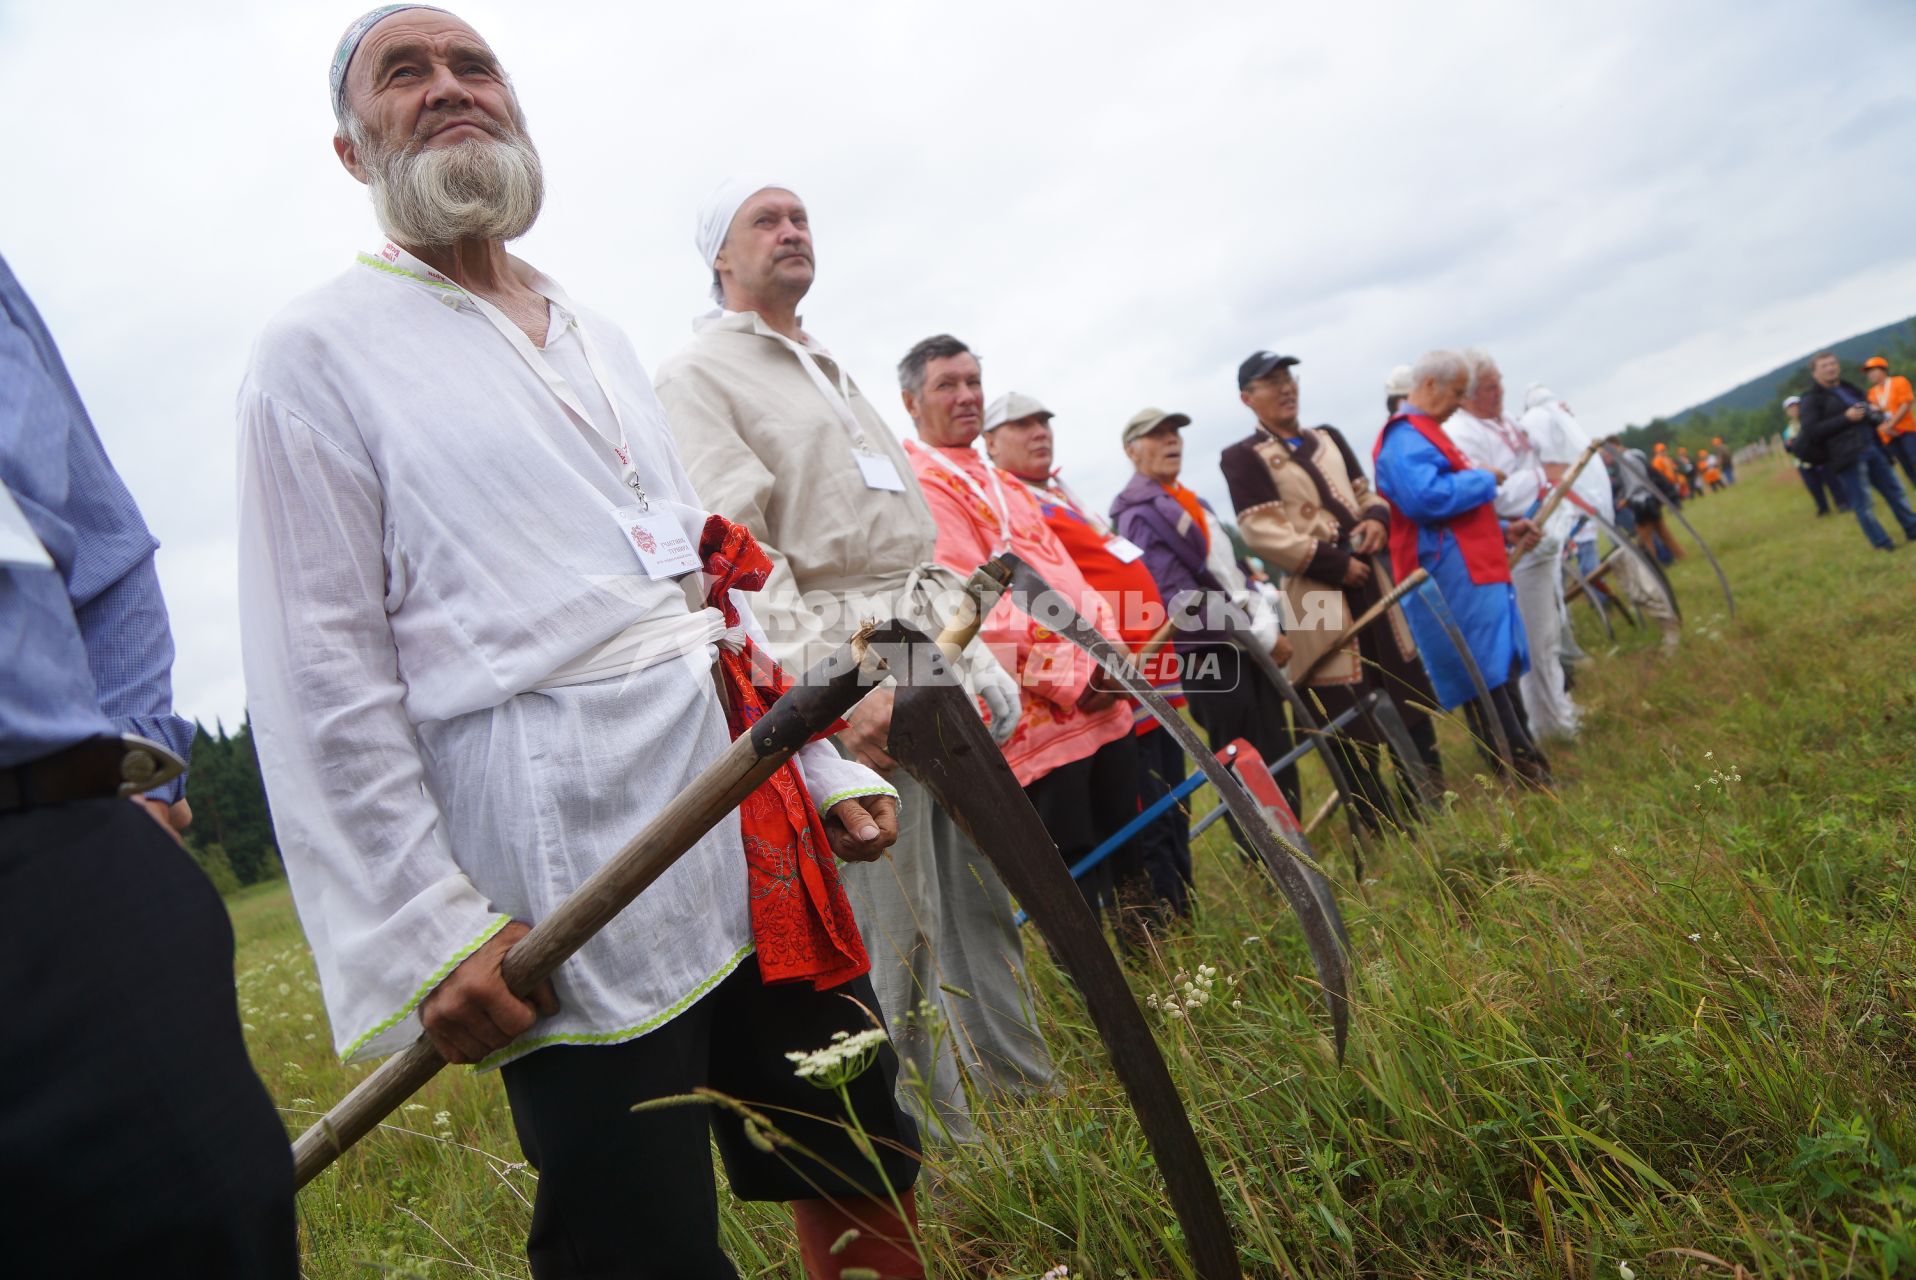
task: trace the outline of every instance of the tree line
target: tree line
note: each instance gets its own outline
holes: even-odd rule
[[[1648,452],[1659,442],[1673,449],[1684,445],[1693,451],[1710,447],[1713,439],[1721,438],[1730,450],[1778,435],[1788,423],[1781,406],[1787,397],[1802,395],[1811,385],[1807,359],[1777,389],[1770,402],[1757,408],[1720,410],[1686,416],[1674,421],[1657,418],[1645,425],[1628,427],[1620,433],[1625,444]],[[1897,339],[1874,353],[1887,359],[1892,373],[1916,377],[1916,322],[1910,323]],[[1867,389],[1858,361],[1845,361],[1844,376],[1856,386]]]
[[[223,896],[247,885],[280,878],[284,873],[273,835],[271,816],[260,772],[249,717],[230,736],[217,721],[213,733],[196,721],[186,793],[194,818],[185,840],[188,850]]]

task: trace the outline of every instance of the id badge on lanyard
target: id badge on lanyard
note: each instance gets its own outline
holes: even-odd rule
[[[850,441],[853,458],[867,489],[886,492],[906,492],[906,484],[892,460],[869,447],[862,424],[858,422],[850,404],[850,389],[844,382],[842,368],[840,384],[836,386],[825,376],[812,352],[784,335],[768,329],[762,330],[790,350],[843,427]]]

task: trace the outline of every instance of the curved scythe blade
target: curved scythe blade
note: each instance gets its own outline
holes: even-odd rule
[[[1070,602],[1016,555],[1006,551],[996,558],[1012,572],[1012,585],[1039,611],[1039,622],[1090,655],[1126,693],[1148,708],[1210,781],[1298,917],[1332,1023],[1335,1050],[1341,1062],[1348,1033],[1347,936],[1334,898],[1320,868],[1306,855],[1281,839],[1241,784],[1198,739],[1193,729],[1138,672],[1128,657],[1071,607]]]
[[[1566,543],[1566,553],[1561,562],[1568,571],[1575,584],[1596,614],[1609,639],[1615,641],[1615,629],[1609,618],[1608,610],[1601,596],[1581,570],[1573,544]]]
[[[1664,596],[1675,618],[1681,623],[1682,615],[1676,595],[1665,573],[1654,557],[1645,552],[1635,538],[1625,534],[1612,522],[1589,506],[1579,504],[1579,509],[1610,537],[1614,545],[1639,566],[1646,570]]]
[[[1226,631],[1233,643],[1277,690],[1293,711],[1299,736],[1308,735],[1319,747],[1318,754],[1352,824],[1353,832],[1360,841],[1365,837],[1358,819],[1357,795],[1322,729],[1321,721],[1310,709],[1268,651],[1260,648],[1245,625],[1227,616]],[[1362,877],[1361,859],[1356,872]]]
[[[1509,767],[1514,767],[1516,762],[1499,714],[1481,670],[1435,578],[1427,578],[1415,591],[1439,622],[1469,677],[1480,711],[1492,734],[1499,758]]]
[[[986,856],[1044,936],[1058,962],[1078,987],[1156,1158],[1199,1280],[1240,1280],[1234,1240],[1209,1169],[1170,1074],[1108,943],[1057,849],[968,698],[951,675],[948,662],[927,637],[913,642],[872,646],[899,680],[887,750],[919,779]]]
[[[1736,617],[1736,603],[1726,574],[1709,545],[1683,514],[1679,504],[1668,504],[1669,509],[1688,532],[1708,561],[1718,580],[1725,597],[1728,612],[1731,618]]]

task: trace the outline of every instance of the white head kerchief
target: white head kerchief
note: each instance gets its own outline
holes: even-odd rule
[[[724,180],[702,203],[698,212],[695,233],[695,245],[707,267],[712,269],[726,238],[731,222],[743,204],[760,191],[772,188],[789,191],[794,190],[789,184],[752,177],[733,177]],[[724,301],[721,285],[714,281],[712,291],[714,301],[722,306]]]
[[[1526,396],[1526,409],[1536,407],[1556,398],[1544,383],[1539,382],[1529,385]]]

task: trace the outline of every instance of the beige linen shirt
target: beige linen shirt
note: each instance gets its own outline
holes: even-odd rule
[[[800,670],[846,638],[862,620],[903,611],[899,598],[916,576],[932,571],[935,591],[963,585],[934,563],[937,527],[900,443],[867,398],[825,349],[807,335],[801,344],[830,385],[843,388],[868,453],[890,461],[902,485],[897,492],[868,487],[855,456],[852,431],[801,364],[801,357],[755,313],[727,312],[699,320],[692,342],[661,364],[655,385],[688,473],[705,506],[749,527],[772,560],[775,570],[753,602],[776,659],[791,672]]]

